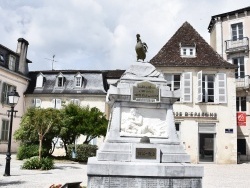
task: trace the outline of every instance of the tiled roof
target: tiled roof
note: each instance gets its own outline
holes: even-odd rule
[[[118,69],[120,70],[108,70],[106,76],[106,78],[110,79],[115,78],[113,79],[118,79],[122,76],[125,71],[126,70],[122,70]]]
[[[175,67],[179,66],[184,67],[210,67],[231,68],[235,68],[235,66],[231,64],[226,61],[216,52],[212,48],[199,34],[188,22],[185,22],[162,48],[149,62],[155,66]],[[181,57],[180,52],[180,44],[183,44],[191,46],[196,45],[196,57]]]
[[[42,71],[30,71],[29,73],[29,77],[31,80],[25,94],[81,94],[97,94],[106,95],[106,92],[108,88],[107,81],[107,79],[119,79],[124,72],[124,70],[46,70]],[[75,82],[75,76],[78,72],[79,73],[83,76],[84,80],[84,87],[79,88],[75,88],[74,86]],[[59,73],[62,73],[65,79],[65,87],[61,88],[56,87],[56,80]],[[41,73],[42,73],[44,77],[45,83],[44,81],[44,86],[41,88],[36,88],[36,84],[37,76]]]
[[[63,70],[65,71],[35,71],[29,72],[29,76],[31,80],[27,89],[25,93],[28,94],[98,94],[105,95],[106,93],[104,85],[104,83],[102,71],[96,71],[68,70],[69,71]],[[75,88],[75,77],[78,72],[83,76],[84,82],[84,86],[79,88]],[[57,75],[61,72],[65,79],[65,83],[63,87],[60,88],[56,86]],[[41,73],[42,73],[44,77],[44,84],[42,88],[36,88],[36,84],[37,76]]]

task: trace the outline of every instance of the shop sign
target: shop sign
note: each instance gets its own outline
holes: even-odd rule
[[[237,112],[237,125],[240,126],[246,126],[246,113],[242,112]]]
[[[174,115],[177,117],[208,117],[217,118],[217,113],[205,112],[174,112]]]

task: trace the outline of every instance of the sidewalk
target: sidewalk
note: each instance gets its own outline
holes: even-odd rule
[[[0,153],[0,187],[17,188],[49,188],[53,184],[60,184],[64,185],[65,183],[78,182],[82,182],[81,185],[87,186],[87,180],[86,167],[87,165],[69,161],[55,161],[55,168],[51,170],[47,171],[35,170],[24,170],[19,168],[23,163],[23,161],[16,160],[16,155],[12,155],[10,173],[12,175],[7,177],[3,176],[5,169],[6,155]]]
[[[0,154],[0,187],[13,188],[49,188],[50,185],[55,184],[62,184],[73,182],[82,182],[81,185],[86,186],[87,184],[87,176],[86,172],[87,166],[86,164],[80,164],[75,162],[65,161],[56,161],[55,165],[55,169],[47,171],[33,170],[24,170],[20,169],[21,164],[22,166],[23,161],[19,161],[15,159],[16,155],[12,155],[11,166],[11,176],[7,177],[3,176],[5,168],[5,160],[6,156],[4,154]],[[229,165],[207,164],[198,164],[204,167],[203,188],[246,188],[250,187],[250,163],[244,163],[242,164]]]

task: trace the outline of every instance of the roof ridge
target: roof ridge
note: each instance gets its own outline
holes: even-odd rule
[[[156,66],[194,66],[217,67],[221,67],[234,68],[234,65],[230,64],[225,60],[216,52],[214,50],[196,30],[186,20],[182,25],[169,40],[160,50],[150,61],[150,63]],[[196,56],[192,57],[182,57],[180,51],[180,43],[196,43]]]

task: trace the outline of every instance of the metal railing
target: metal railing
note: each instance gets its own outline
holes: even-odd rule
[[[242,88],[243,89],[244,88],[245,89],[249,88],[250,80],[250,76],[249,75],[245,75],[245,77],[243,78],[236,78],[236,88],[238,89]]]
[[[228,53],[232,52],[247,51],[249,50],[249,38],[247,37],[243,37],[242,39],[232,40],[227,40],[225,41],[226,45],[226,52]]]

